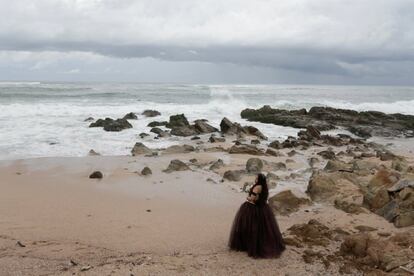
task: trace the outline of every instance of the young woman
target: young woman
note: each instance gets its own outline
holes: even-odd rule
[[[257,177],[254,185],[250,190],[247,201],[242,204],[235,217],[230,235],[229,246],[231,250],[240,251],[246,251],[249,256],[256,258],[271,258],[278,257],[284,251],[285,247],[284,242],[274,215],[271,209],[267,203],[268,195],[268,188],[266,178],[261,172]]]

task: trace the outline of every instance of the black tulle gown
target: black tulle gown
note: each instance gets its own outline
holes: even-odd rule
[[[271,209],[267,203],[267,199],[259,194],[259,198],[254,204],[247,201],[241,205],[235,217],[230,234],[229,244],[230,250],[241,251],[246,251],[249,256],[256,258],[274,258],[280,256],[285,248],[284,242],[274,215]],[[250,189],[250,195],[254,187],[255,186]]]

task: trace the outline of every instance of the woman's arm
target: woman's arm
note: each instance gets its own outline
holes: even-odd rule
[[[250,194],[247,198],[247,200],[254,203],[255,202],[259,199],[259,194],[261,193],[262,189],[261,185],[258,185],[254,187],[252,191],[251,196]]]

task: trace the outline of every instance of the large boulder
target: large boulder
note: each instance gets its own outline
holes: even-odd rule
[[[364,194],[364,202],[370,209],[374,211],[381,208],[387,204],[391,199],[387,189],[393,186],[399,179],[399,175],[393,172],[389,171],[385,169],[381,169],[383,170],[378,171],[375,176],[371,178],[371,179],[366,187],[361,187]]]
[[[168,128],[186,127],[187,127],[190,125],[187,119],[184,114],[176,114],[178,115],[174,115],[170,116],[169,121],[169,122],[167,125]]]
[[[290,190],[286,190],[277,194],[269,199],[269,204],[272,208],[277,214],[286,215],[290,214],[290,213],[298,211],[302,206],[310,205],[311,204],[309,199],[305,198],[301,198],[297,196]]]
[[[315,171],[310,178],[306,192],[310,195],[311,199],[317,201],[325,200],[333,196],[337,193],[338,189],[337,185],[333,177],[332,177],[328,174],[319,171]]]
[[[130,120],[137,120],[138,118],[136,114],[132,112],[131,112],[127,114],[123,117],[123,119]]]
[[[141,155],[152,154],[152,150],[147,147],[142,143],[138,142],[136,142],[136,143],[131,151],[131,154],[134,156]]]
[[[154,121],[152,122],[151,122],[146,126],[151,127],[165,126],[169,123],[166,121]]]
[[[223,118],[220,124],[220,131],[225,134],[237,134],[238,130],[237,126],[231,122],[227,117]]]
[[[350,164],[340,161],[329,160],[326,165],[324,169],[324,170],[329,172],[342,171],[352,171],[352,164]]]
[[[249,173],[258,173],[262,171],[264,165],[262,160],[258,158],[249,158],[246,163],[246,171]]]

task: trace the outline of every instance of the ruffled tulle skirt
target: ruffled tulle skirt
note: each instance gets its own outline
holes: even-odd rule
[[[246,201],[240,207],[235,217],[232,227],[229,240],[229,248],[236,251],[246,251],[249,256],[256,258],[271,258],[278,257],[284,251],[285,247],[284,242],[274,215],[268,204],[261,205],[255,205]]]

